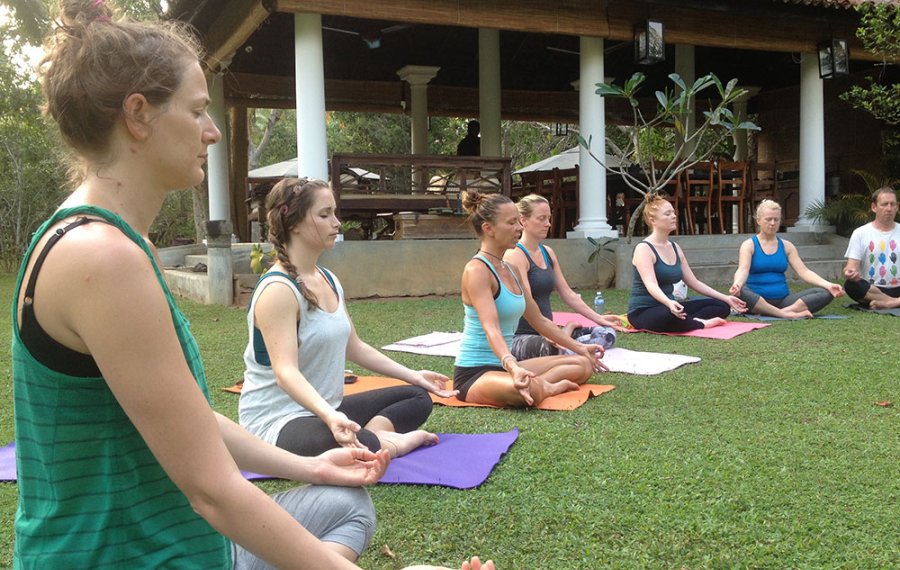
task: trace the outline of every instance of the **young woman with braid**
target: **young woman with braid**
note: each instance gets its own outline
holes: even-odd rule
[[[274,186],[267,198],[269,237],[278,259],[261,278],[252,297],[248,313],[249,340],[244,356],[246,369],[239,407],[240,423],[262,439],[299,455],[314,455],[338,446],[387,449],[394,458],[418,447],[438,443],[435,435],[417,428],[427,420],[433,406],[428,391],[446,397],[457,392],[445,389],[446,376],[428,370],[414,371],[385,356],[358,337],[345,307],[343,288],[332,272],[316,265],[321,254],[334,246],[341,225],[335,215],[335,197],[326,181],[302,179],[285,179]],[[411,384],[343,397],[344,368],[347,360],[384,375],[401,379]]]
[[[589,380],[593,372],[606,369],[600,361],[604,351],[600,345],[578,343],[544,316],[531,296],[528,282],[515,266],[503,261],[504,252],[514,247],[522,232],[517,207],[507,196],[469,191],[464,196],[462,202],[476,233],[481,239],[478,254],[465,265],[461,286],[465,315],[463,336],[454,371],[454,384],[461,400],[500,406],[535,406],[547,397],[576,389]],[[522,315],[535,329],[554,343],[571,350],[574,354],[538,357],[519,361],[510,353],[510,344],[516,327]]]

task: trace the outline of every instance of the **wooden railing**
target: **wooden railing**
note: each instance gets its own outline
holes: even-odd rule
[[[460,192],[474,187],[483,192],[501,192],[509,196],[511,184],[511,159],[504,157],[459,157],[453,156],[334,153],[331,160],[332,186],[335,192],[339,217],[343,219],[358,219],[364,221],[379,214],[396,213],[407,211],[424,212],[434,208],[447,208],[457,211]]]

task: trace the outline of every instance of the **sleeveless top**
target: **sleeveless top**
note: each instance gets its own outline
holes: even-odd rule
[[[674,299],[673,292],[673,285],[682,279],[683,275],[680,263],[680,258],[677,247],[673,244],[673,248],[675,252],[675,260],[673,264],[669,265],[663,262],[659,254],[653,245],[645,240],[641,242],[648,245],[656,257],[653,267],[658,284],[664,294],[670,299]],[[633,280],[628,309],[629,313],[638,309],[653,307],[662,305],[648,291],[637,268],[633,266]]]
[[[781,299],[790,295],[785,275],[789,264],[782,239],[777,237],[777,249],[772,255],[766,254],[759,242],[758,238],[755,234],[752,238],[754,247],[749,274],[745,286],[755,293],[766,299]]]
[[[532,297],[538,306],[542,315],[552,321],[552,311],[550,297],[555,288],[555,275],[553,263],[546,249],[541,243],[538,247],[542,254],[545,264],[545,268],[541,268],[536,265],[525,247],[520,242],[515,245],[523,251],[529,262],[527,277],[530,287]],[[539,335],[524,318],[520,318],[515,335]]]
[[[473,306],[464,304],[464,328],[459,353],[454,364],[459,367],[491,366],[501,366],[500,361],[491,349],[477,312]],[[503,283],[493,266],[481,254],[474,257],[485,263],[498,282],[499,288],[498,292],[494,299],[498,316],[500,328],[507,346],[511,344],[516,324],[524,312],[526,305],[524,295],[512,293]],[[513,271],[514,279],[521,290],[521,284]]]
[[[152,253],[143,238],[114,213],[95,207],[85,206],[59,210],[38,229],[26,253],[19,272],[12,307],[12,345],[18,484],[18,506],[15,525],[14,567],[19,569],[70,568],[232,568],[230,543],[195,512],[183,494],[168,477],[101,377],[80,377],[52,370],[33,356],[20,338],[16,308],[26,267],[40,237],[56,222],[78,214],[98,217],[117,227],[146,253],[167,300],[174,327],[188,365],[205,398],[209,399],[203,367],[188,321],[178,309]]]
[[[341,404],[343,397],[346,350],[351,332],[351,324],[345,308],[343,289],[330,271],[319,268],[338,296],[338,306],[332,314],[320,307],[310,311],[308,302],[303,296],[296,282],[282,272],[268,272],[261,277],[252,297],[247,316],[249,340],[244,353],[245,372],[239,405],[239,423],[253,434],[274,445],[281,430],[292,419],[314,415],[279,387],[261,334],[255,323],[254,310],[262,291],[273,283],[285,283],[292,289],[300,309],[300,320],[297,327],[298,368],[311,385],[333,409]]]

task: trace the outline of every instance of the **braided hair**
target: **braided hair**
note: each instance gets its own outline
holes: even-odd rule
[[[268,239],[273,246],[277,258],[288,274],[298,285],[311,310],[315,310],[319,305],[317,298],[307,287],[299,276],[297,269],[290,260],[287,253],[287,246],[290,235],[290,230],[305,218],[313,204],[317,190],[330,187],[326,181],[305,178],[286,178],[277,183],[268,194],[266,203],[268,232]]]

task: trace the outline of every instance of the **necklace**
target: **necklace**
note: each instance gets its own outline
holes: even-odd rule
[[[481,249],[478,250],[478,251],[492,257],[496,259],[502,263],[504,263],[504,260],[500,257],[485,250]]]

